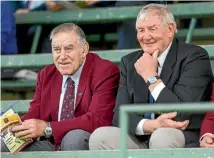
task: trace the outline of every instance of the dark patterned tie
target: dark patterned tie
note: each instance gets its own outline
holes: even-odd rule
[[[63,101],[61,111],[60,121],[61,120],[71,119],[74,118],[74,98],[75,92],[74,94],[75,86],[74,81],[69,77],[67,80],[67,86]]]

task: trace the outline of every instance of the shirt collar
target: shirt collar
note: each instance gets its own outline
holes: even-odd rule
[[[162,52],[160,56],[158,56],[158,60],[157,58],[159,65],[159,67],[162,68],[167,55],[171,46],[172,42],[171,42],[168,47],[167,47],[163,53]]]
[[[68,78],[68,77],[72,77],[71,78],[74,82],[76,87],[77,86],[79,85],[79,81],[82,70],[85,63],[85,59],[83,63],[84,64],[82,64],[75,74],[71,75],[72,76],[67,75],[63,75],[63,84],[61,84],[65,87],[66,82]]]

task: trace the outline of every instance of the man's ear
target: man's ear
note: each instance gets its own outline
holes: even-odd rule
[[[173,24],[169,24],[168,27],[169,35],[170,37],[168,38],[172,38],[174,36],[175,32],[175,26]]]
[[[84,57],[88,54],[89,50],[89,46],[88,42],[85,42],[84,46],[83,47],[83,57]]]

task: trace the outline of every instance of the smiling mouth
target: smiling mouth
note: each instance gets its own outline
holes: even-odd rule
[[[63,66],[65,65],[68,65],[70,63],[60,63],[58,64]]]
[[[150,45],[155,43],[156,42],[153,42],[149,43],[145,43],[143,44]]]
[[[59,66],[61,69],[67,69],[69,66],[69,64],[67,63],[60,63]]]
[[[146,46],[151,46],[155,43],[145,43]]]

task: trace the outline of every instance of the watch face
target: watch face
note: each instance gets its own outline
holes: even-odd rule
[[[156,82],[157,80],[158,79],[154,76],[151,76],[149,79],[149,81],[151,84]]]
[[[52,133],[51,129],[47,129],[46,133],[47,131],[47,134],[51,134]]]
[[[46,127],[45,132],[46,135],[51,135],[52,134],[52,130],[51,127]]]

